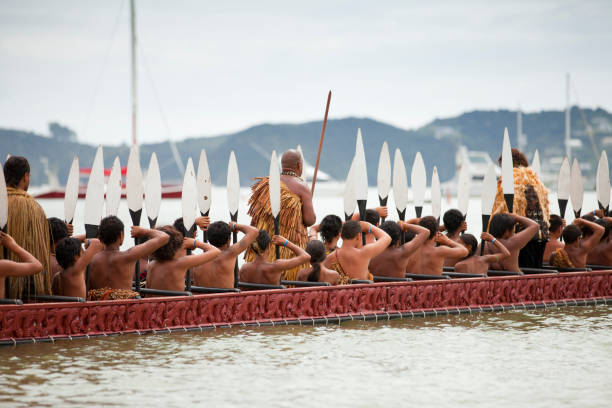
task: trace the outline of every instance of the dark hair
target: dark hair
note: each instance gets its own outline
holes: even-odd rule
[[[352,239],[356,237],[362,230],[360,223],[357,221],[349,220],[344,223],[342,227],[341,233],[341,237],[343,240],[346,239]]]
[[[386,221],[381,224],[380,228],[385,232],[391,237],[391,242],[388,247],[394,246],[397,242],[401,240],[401,229],[396,222],[392,221]]]
[[[260,229],[258,235],[256,239],[251,245],[251,247],[255,253],[259,255],[263,255],[267,249],[270,243],[271,239],[267,231],[263,229]]]
[[[610,223],[606,220],[602,218],[595,221],[598,225],[602,226],[605,230],[603,235],[600,240],[600,242],[604,241],[605,240],[609,237],[611,227]]]
[[[478,243],[474,235],[467,233],[465,233],[461,235],[460,234],[459,239],[466,245],[471,246],[471,250],[465,258],[465,259],[469,258],[474,255],[477,249]]]
[[[57,243],[56,252],[56,259],[59,265],[64,269],[71,267],[75,262],[75,257],[81,253],[81,241],[75,238],[65,238]]]
[[[377,226],[380,220],[380,217],[376,211],[377,210],[371,209],[367,209],[365,213],[365,221],[375,226]]]
[[[51,217],[47,219],[49,225],[50,231],[50,243],[52,247],[56,243],[65,238],[69,236],[67,227],[65,222],[56,217]]]
[[[559,215],[553,214],[551,214],[549,218],[549,231],[551,232],[555,232],[559,230],[562,227],[563,223],[562,219]]]
[[[4,165],[3,169],[5,181],[7,186],[12,187],[16,187],[25,175],[30,172],[30,167],[28,161],[25,157],[19,156],[12,156],[7,159]]]
[[[124,230],[124,223],[117,217],[112,215],[106,217],[101,220],[98,232],[99,239],[106,245],[112,244],[120,238],[121,234]]]
[[[430,232],[428,240],[434,238],[439,229],[439,227],[438,222],[436,218],[432,216],[427,216],[420,219],[419,224],[421,226],[428,229]]]
[[[177,229],[169,225],[165,225],[167,226],[158,227],[157,230],[162,231],[170,237],[168,242],[164,245],[153,252],[152,256],[154,260],[161,262],[172,260],[177,251],[180,249],[183,244],[183,236]]]
[[[593,233],[592,229],[588,226],[584,225],[582,225],[579,227],[583,236],[583,237],[587,237],[593,234]],[[595,222],[596,221],[596,217],[591,213],[587,213],[581,217],[583,219],[591,222]]]
[[[463,221],[465,221],[464,215],[457,209],[450,209],[444,213],[443,219],[443,223],[445,227],[449,234],[455,233],[460,227]]]
[[[501,238],[507,231],[512,229],[515,223],[513,218],[510,214],[506,213],[499,213],[494,215],[491,219],[489,227],[489,232],[496,238]]]
[[[580,238],[582,234],[581,229],[576,225],[572,224],[567,226],[566,226],[563,231],[563,238],[566,244],[571,244],[575,242]]]
[[[217,221],[211,224],[210,224],[207,230],[208,234],[208,239],[210,244],[218,248],[222,247],[228,242],[231,232],[229,226],[226,222],[222,221]]]
[[[306,245],[305,251],[311,256],[310,261],[311,267],[312,265],[312,270],[308,276],[306,281],[314,282],[318,282],[320,277],[320,273],[321,267],[320,263],[324,261],[326,257],[326,253],[324,243],[318,240],[312,240]]]
[[[335,215],[331,214],[324,217],[321,222],[319,226],[319,231],[324,242],[330,242],[340,234],[342,227],[342,222],[341,218]]]
[[[529,165],[528,159],[526,157],[522,152],[515,148],[511,149],[513,163],[513,167],[528,167]],[[502,156],[500,155],[498,159],[498,163],[501,167],[502,161]]]

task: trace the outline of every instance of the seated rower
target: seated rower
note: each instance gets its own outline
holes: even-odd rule
[[[105,246],[97,239],[90,239],[86,240],[85,245],[86,250],[83,252],[81,245],[81,241],[77,238],[69,238],[64,239],[57,244],[56,251],[57,260],[62,269],[58,274],[54,276],[52,289],[54,295],[67,296],[87,298],[86,288],[85,275],[87,266],[96,254],[102,251]]]
[[[340,235],[343,223],[340,217],[331,214],[324,217],[320,223],[311,227],[309,233],[309,239],[314,240],[318,239],[318,234],[320,234],[325,246],[327,256],[337,248],[337,243],[340,238]]]
[[[366,280],[373,280],[373,276],[368,272],[368,266],[371,260],[385,250],[391,242],[391,237],[384,231],[366,222],[359,222],[351,220],[344,223],[341,234],[343,245],[328,256],[324,262],[325,267],[336,270],[344,280],[345,275],[351,279]],[[374,234],[375,242],[364,245],[362,243],[362,233]]]
[[[398,223],[391,221],[387,221],[383,222],[380,228],[390,236],[391,241],[388,247],[381,253],[372,259],[369,264],[369,270],[374,276],[378,276],[404,278],[406,273],[406,269],[412,254],[416,252],[425,242],[428,238],[429,234],[429,230],[418,225],[419,218],[405,222],[399,221]],[[417,235],[411,241],[401,244],[402,233],[405,229]]]
[[[161,231],[143,228],[138,226],[131,227],[131,237],[136,238],[147,238],[146,242],[137,245],[125,251],[120,250],[124,237],[124,226],[121,220],[115,216],[109,216],[101,220],[99,228],[98,237],[104,245],[104,250],[96,255],[90,263],[90,271],[88,300],[109,300],[131,298],[138,296],[132,289],[134,278],[136,262],[140,259],[147,258],[157,249],[169,241],[168,235]]]
[[[211,261],[215,259],[221,252],[220,250],[207,243],[201,242],[196,239],[183,237],[177,229],[172,226],[164,226],[157,229],[169,237],[169,239],[167,243],[154,251],[152,255],[153,261],[149,264],[146,288],[173,291],[185,291],[185,279],[187,270]],[[193,250],[197,248],[206,252],[195,255],[187,255],[187,249]]]
[[[240,269],[240,281],[250,283],[256,283],[274,285],[279,285],[282,272],[289,269],[295,268],[309,261],[310,255],[301,248],[281,236],[275,235],[271,241],[268,233],[264,230],[260,230],[256,239],[250,246],[256,255],[255,259],[251,262],[243,264]],[[268,251],[272,250],[270,242],[278,246],[284,246],[290,249],[296,256],[288,259],[278,259],[272,262],[268,262]]]
[[[559,240],[562,234],[563,229],[565,226],[565,220],[560,217],[561,216],[555,214],[551,214],[549,218],[549,240],[546,244],[543,256],[543,262],[548,263],[548,262],[553,251],[564,248],[564,243]]]
[[[610,230],[612,226],[612,217],[604,217],[603,210],[594,210],[600,218],[595,222],[600,226],[604,227],[605,231],[597,246],[587,254],[587,263],[595,265],[606,265],[604,266],[612,265],[612,241],[610,238]]]
[[[486,275],[492,264],[497,264],[502,260],[510,256],[510,252],[504,247],[502,243],[487,232],[481,232],[481,241],[491,242],[499,251],[492,255],[487,255],[481,256],[477,254],[478,243],[475,237],[471,234],[462,234],[459,239],[461,244],[465,246],[469,253],[463,260],[455,264],[454,270],[455,272],[464,273],[479,274]]]
[[[50,259],[51,279],[53,280],[56,274],[60,272],[62,268],[57,261],[55,252],[57,244],[63,239],[70,236],[66,223],[58,218],[54,217],[51,217],[47,219],[49,225],[50,233],[50,250],[51,254]]]
[[[366,209],[364,222],[365,221],[376,227],[379,227],[380,217],[386,218],[388,215],[388,211],[386,206],[381,206],[374,209]],[[375,239],[374,235],[368,234],[366,237],[366,244],[374,243]],[[359,221],[361,215],[357,212],[358,213],[354,213],[351,219],[355,221]]]
[[[193,269],[194,283],[197,286],[221,288],[234,288],[234,268],[238,255],[246,250],[249,245],[257,238],[259,232],[257,228],[248,225],[238,224],[234,222],[227,223],[222,221],[218,221],[208,225],[208,237],[209,243],[220,250],[221,252],[217,258],[210,262],[197,266]],[[245,234],[243,238],[235,244],[231,245],[231,232],[239,231]]]
[[[327,282],[333,285],[342,284],[340,275],[334,270],[329,269],[320,264],[326,259],[326,249],[322,241],[316,240],[311,240],[306,247],[306,251],[310,256],[310,261],[311,267],[302,269],[298,273],[296,279],[300,281],[317,282]]]
[[[503,213],[497,213],[491,219],[489,226],[489,231],[493,237],[499,240],[503,245],[510,252],[510,256],[503,259],[498,263],[491,265],[492,268],[502,270],[518,272],[522,274],[520,269],[518,260],[520,250],[527,245],[534,236],[538,233],[539,229],[538,223],[526,217],[513,214]],[[500,251],[497,248],[485,242],[484,254],[494,254]],[[515,223],[524,228],[521,232],[515,233]]]
[[[14,239],[9,235],[1,231],[0,232],[0,245],[16,255],[22,262],[17,262],[6,259],[0,259],[0,298],[4,298],[5,294],[5,277],[21,277],[34,275],[41,272],[43,268],[42,264],[30,253],[18,245]]]
[[[565,242],[565,247],[554,251],[551,255],[550,260],[550,265],[558,267],[581,268],[586,267],[587,254],[599,243],[601,238],[605,232],[605,228],[595,223],[582,218],[576,218],[572,224],[564,228],[563,233],[563,238]],[[582,229],[588,229],[592,232],[587,237],[583,237]]]
[[[414,273],[433,275],[442,275],[444,262],[448,258],[462,258],[468,255],[468,250],[462,245],[452,240],[439,232],[438,221],[432,216],[427,216],[420,219],[419,225],[429,230],[428,238],[421,248],[421,257],[420,270]]]
[[[443,217],[443,224],[446,231],[446,236],[453,241],[459,243],[463,243],[459,240],[461,235],[467,228],[467,224],[464,215],[457,209],[451,209],[446,211]],[[461,258],[446,258],[444,262],[444,266],[455,266],[455,264],[461,260]]]

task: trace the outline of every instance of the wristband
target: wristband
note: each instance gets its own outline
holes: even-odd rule
[[[596,216],[596,213],[594,209],[592,212],[593,217],[594,216]]]
[[[283,247],[287,247],[286,246],[288,242],[288,240],[286,239],[283,245]]]
[[[493,238],[491,241],[492,244],[494,244],[496,240],[496,238]]]
[[[371,224],[370,224],[368,232],[369,235],[371,232],[372,227]]]
[[[196,247],[196,239],[194,239],[193,244],[193,249],[197,248]]]

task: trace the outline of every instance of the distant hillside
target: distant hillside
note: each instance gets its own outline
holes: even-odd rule
[[[512,144],[516,147],[516,112],[502,110],[497,111],[472,111],[453,118],[438,119],[416,130],[405,130],[367,118],[350,118],[329,120],[321,160],[321,168],[335,178],[341,180],[345,178],[352,158],[357,128],[362,128],[368,166],[369,185],[375,185],[379,152],[383,142],[388,141],[391,152],[400,147],[409,172],[416,152],[421,151],[429,173],[436,164],[442,181],[450,179],[455,173],[455,152],[462,143],[472,150],[486,150],[494,160],[499,156],[504,126],[508,126]],[[310,122],[301,124],[261,124],[236,133],[221,136],[190,138],[176,144],[183,161],[192,156],[196,167],[200,149],[206,148],[213,182],[219,186],[225,183],[228,157],[231,150],[236,152],[242,185],[250,185],[252,177],[264,175],[268,172],[270,151],[275,148],[278,152],[301,145],[307,160],[314,164],[322,122]],[[7,154],[28,156],[32,169],[32,185],[48,183],[43,164],[46,160],[49,171],[56,174],[60,184],[65,183],[72,157],[78,155],[82,167],[91,166],[96,146],[36,134],[16,130],[0,129],[0,157],[3,161]],[[523,114],[523,132],[527,134],[528,142],[525,154],[531,159],[535,148],[539,148],[544,167],[549,157],[563,155],[564,113],[559,111],[545,111]],[[166,181],[183,179],[172,157],[168,143],[141,144],[141,165],[146,168],[151,153],[156,152],[160,165],[162,177]],[[594,131],[597,150],[612,146],[612,115],[602,109],[588,110],[583,113]],[[597,164],[579,111],[575,107],[572,111],[572,137],[582,141],[582,147],[572,150],[582,163],[591,163],[593,170]],[[129,146],[104,146],[105,167],[110,167],[115,156],[119,156],[123,166],[128,162]]]

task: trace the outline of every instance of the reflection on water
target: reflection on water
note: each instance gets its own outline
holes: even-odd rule
[[[384,322],[349,322],[339,326],[242,328],[222,329],[200,333],[114,337],[0,348],[0,406],[140,406],[233,405],[276,406],[320,406],[325,405],[361,407],[419,404],[442,406],[551,406],[562,405],[605,406],[612,400],[610,368],[612,361],[612,307],[598,306],[516,312],[492,313]]]

